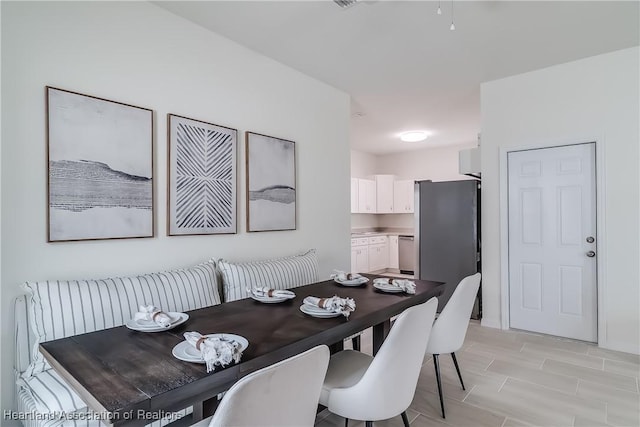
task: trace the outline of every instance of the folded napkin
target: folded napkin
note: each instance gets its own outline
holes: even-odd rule
[[[267,287],[252,288],[254,289],[247,288],[247,292],[257,297],[274,297],[291,298],[295,298],[295,293],[289,290],[278,290]]]
[[[374,283],[389,285],[395,286],[400,288],[408,294],[415,294],[415,288],[416,290],[415,282],[409,280],[403,279],[379,278],[374,279]]]
[[[338,270],[334,270],[335,273],[330,276],[333,279],[335,279],[339,281],[344,281],[357,279],[362,277],[364,277],[357,273],[347,273],[343,271]]]
[[[171,326],[171,317],[166,313],[162,311],[158,308],[152,305],[145,306],[139,306],[139,312],[135,313],[134,320],[142,320],[153,321],[159,326],[167,328],[167,327]]]
[[[320,298],[312,296],[308,296],[302,301],[305,304],[322,308],[328,311],[341,314],[348,318],[351,312],[355,311],[356,303],[352,298],[341,298],[337,296],[334,296],[330,298]]]
[[[239,362],[242,355],[239,348],[240,344],[232,340],[228,340],[218,337],[206,337],[197,332],[185,332],[183,335],[188,342],[201,352],[203,359],[206,364],[207,372],[211,372],[216,365],[225,366],[233,362]]]

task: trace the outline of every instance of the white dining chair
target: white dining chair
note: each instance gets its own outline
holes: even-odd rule
[[[316,417],[318,401],[331,353],[326,345],[322,345],[254,372],[242,378],[227,391],[213,416],[194,424],[192,427],[216,427],[295,426],[313,426]]]
[[[440,354],[450,353],[452,358],[463,390],[466,390],[463,381],[455,353],[462,347],[469,323],[471,313],[481,280],[481,274],[477,273],[463,278],[454,291],[449,300],[435,321],[427,347],[427,353],[433,355],[434,364],[442,414],[445,419],[445,412],[439,362],[438,358]]]
[[[349,419],[366,420],[366,427],[371,427],[373,422],[401,415],[405,426],[409,426],[406,411],[413,399],[427,343],[437,307],[437,298],[432,298],[428,302],[407,309],[396,319],[388,335],[375,357],[353,350],[345,350],[332,355],[320,397],[320,403],[327,407],[329,411],[345,418],[345,426]]]

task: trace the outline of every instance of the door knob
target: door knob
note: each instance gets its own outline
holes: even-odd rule
[[[589,243],[593,243],[595,241],[594,237],[590,236],[586,238],[586,242]]]
[[[589,251],[586,253],[587,257],[595,257],[595,255],[596,255],[594,251]]]

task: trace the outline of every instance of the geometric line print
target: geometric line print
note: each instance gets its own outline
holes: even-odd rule
[[[233,180],[233,158],[232,135],[228,133],[207,129],[196,126],[179,123],[177,127],[176,144],[176,221],[178,228],[220,228],[232,226]]]

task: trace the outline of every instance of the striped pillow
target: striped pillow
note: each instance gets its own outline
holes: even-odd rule
[[[246,288],[261,286],[267,286],[274,289],[286,289],[298,287],[318,281],[318,263],[315,248],[303,254],[271,260],[241,263],[233,263],[220,259],[217,264],[222,277],[224,301],[228,302],[249,297]]]
[[[123,325],[128,320],[137,312],[140,305],[152,304],[166,311],[176,311],[183,312],[221,303],[218,288],[214,260],[187,269],[156,273],[138,276],[92,280],[28,282],[22,285],[29,295],[29,315],[33,332],[37,339],[32,352],[32,363],[27,372],[28,376],[48,368],[38,349],[39,343],[70,336]]]

